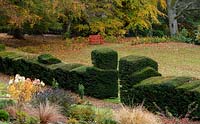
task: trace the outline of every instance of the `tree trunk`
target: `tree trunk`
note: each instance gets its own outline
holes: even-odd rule
[[[174,6],[172,6],[171,1],[172,0],[167,0],[167,4],[168,14],[169,23],[170,33],[171,36],[175,36],[178,32],[178,25],[176,17],[177,16],[176,11],[174,8]]]

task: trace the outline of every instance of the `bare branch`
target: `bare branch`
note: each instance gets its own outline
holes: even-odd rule
[[[179,0],[176,0],[175,4],[174,5],[175,9],[176,8],[179,2]]]
[[[188,10],[191,5],[195,3],[193,2],[188,3],[187,6],[186,4],[184,8],[183,6],[180,8],[183,8],[179,10],[176,17],[175,16],[176,20],[179,16],[180,18],[180,16],[183,12],[184,11]]]

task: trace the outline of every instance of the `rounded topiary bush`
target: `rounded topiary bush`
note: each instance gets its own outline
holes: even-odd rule
[[[99,49],[93,50],[91,54],[92,63],[95,67],[103,69],[117,69],[118,61],[118,53],[115,51],[109,48],[101,48]]]
[[[0,110],[0,120],[5,121],[7,121],[9,117],[9,113],[8,112],[4,110]]]
[[[54,57],[50,54],[43,54],[39,56],[38,55],[38,60],[40,63],[47,64],[56,64],[61,62],[62,61]]]
[[[4,44],[0,44],[0,51],[4,51],[5,49],[5,45]]]

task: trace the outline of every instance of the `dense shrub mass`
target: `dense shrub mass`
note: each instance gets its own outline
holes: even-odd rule
[[[1,58],[0,56],[0,72],[7,74],[13,75],[14,73],[15,75],[15,67],[13,63],[14,60],[20,58],[21,58],[21,56],[16,54],[17,53],[11,52],[4,52],[0,53]]]
[[[93,50],[91,54],[91,57],[93,65],[98,68],[105,69],[117,69],[118,61],[118,53],[115,51],[111,49],[107,48],[101,48],[99,49]]]
[[[124,57],[120,59],[119,64],[119,71],[120,83],[122,86],[121,90],[125,89],[130,88],[135,84],[139,83],[141,81],[150,77],[157,76],[161,76],[161,74],[157,72],[158,68],[158,66],[157,62],[147,57],[140,56],[136,56],[130,55],[131,56]]]
[[[5,45],[4,44],[0,44],[0,51],[4,51],[5,49]]]
[[[2,120],[7,121],[9,117],[9,113],[4,110],[0,110],[0,120]]]
[[[58,59],[49,54],[43,54],[39,56],[38,55],[38,60],[40,63],[47,64],[56,64],[61,62],[62,61]]]
[[[128,78],[126,82],[129,83],[129,81],[132,85],[133,83],[136,84],[145,79],[156,76],[161,76],[161,74],[153,68],[151,67],[147,67],[143,69],[131,74]]]
[[[144,69],[146,67],[151,67],[157,71],[158,71],[158,66],[157,62],[153,60],[150,58],[142,56],[138,56],[130,55],[131,56],[127,56],[120,59],[119,64],[119,70],[120,78],[127,78],[125,77],[137,71]]]
[[[59,82],[59,86],[63,88],[69,89],[71,88],[73,89],[70,89],[75,91],[78,87],[78,85],[77,86],[72,84],[76,84],[78,83],[74,82],[73,81],[73,77],[72,79],[71,73],[70,71],[75,68],[77,68],[82,66],[84,65],[74,63],[70,64],[60,64],[54,71],[54,76],[56,81]],[[54,65],[50,67],[56,66]],[[70,86],[72,85],[72,87]]]
[[[72,81],[78,83],[76,84],[73,83],[73,85],[83,84],[85,87],[85,94],[88,95],[93,96],[98,98],[102,98],[117,97],[118,95],[118,74],[117,70],[107,70],[101,69],[94,67],[81,66],[81,67],[73,69],[71,72],[72,72],[72,76],[74,81]],[[73,87],[75,86],[70,86]]]
[[[164,112],[167,108],[167,111],[171,112],[174,116],[186,115],[188,111],[188,105],[193,105],[190,107],[195,108],[196,104],[200,105],[200,80],[195,79],[190,77],[154,77],[147,79],[138,84],[134,85],[132,88],[125,90],[121,91],[121,97],[122,102],[128,105],[136,104],[141,103],[144,101],[144,105],[150,110],[156,112],[154,111],[159,111],[158,107],[162,109]],[[200,117],[200,107],[198,107],[191,115],[191,116],[196,117]],[[191,103],[195,102],[195,104]]]
[[[85,94],[88,95],[99,98],[101,98],[116,97],[118,93],[118,74],[117,70],[106,70],[94,67],[87,67],[80,64],[66,64],[61,62],[56,64],[50,64],[48,61],[48,64],[44,64],[39,62],[40,55],[38,59],[34,57],[30,57],[28,58],[17,54],[13,52],[1,52],[0,55],[0,72],[11,75],[18,74],[22,75],[27,77],[40,79],[46,83],[47,84],[52,85],[52,83],[54,79],[58,82],[60,87],[74,91],[78,91],[78,86],[79,84],[83,84],[85,88]]]

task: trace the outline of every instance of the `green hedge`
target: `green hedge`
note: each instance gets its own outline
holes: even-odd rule
[[[84,72],[83,70],[82,72],[82,66],[86,67],[80,64],[67,64],[63,63],[51,64],[46,64],[40,63],[36,57],[31,57],[28,58],[17,54],[12,52],[1,52],[0,55],[0,72],[11,75],[19,74],[33,79],[37,78],[45,82],[46,84],[51,85],[54,78],[59,83],[60,87],[74,91],[77,91],[78,87],[78,84],[82,83],[85,87],[85,94],[88,95],[99,98],[117,97],[118,93],[118,72],[115,70],[105,70],[94,67],[87,67]]]
[[[5,45],[4,44],[0,44],[0,51],[4,51],[5,49]]]
[[[156,70],[158,70],[158,66],[157,62],[147,57],[141,56],[137,56],[129,55],[131,56],[127,56],[120,59],[119,64],[119,70],[120,84],[122,85],[121,89],[127,89],[131,88],[134,84],[136,84],[145,79],[156,76],[161,76],[161,74]]]
[[[102,69],[117,69],[118,61],[118,53],[115,51],[111,49],[107,48],[102,48],[94,50],[91,52],[91,56],[92,62],[95,68],[96,67]]]
[[[120,79],[124,79],[125,78],[126,80],[127,76],[129,76],[131,74],[141,70],[145,68],[146,67],[151,67],[157,71],[158,71],[158,66],[157,62],[153,60],[150,58],[142,56],[138,56],[130,55],[131,56],[127,56],[120,59],[119,64],[119,73]]]
[[[157,76],[161,76],[161,74],[151,67],[147,67],[143,69],[131,74],[131,75],[127,77],[128,78],[120,81],[122,82],[120,82],[123,87],[123,88],[127,88],[131,87],[135,84],[139,83],[139,82],[148,78]]]
[[[40,63],[47,64],[56,64],[61,62],[62,61],[54,57],[50,54],[43,54],[39,56],[38,55],[38,60]]]
[[[75,89],[78,87],[76,86],[73,87],[73,85],[72,86],[70,85],[75,83],[74,81],[73,83],[73,79],[70,72],[72,69],[77,68],[82,66],[84,65],[74,63],[72,64],[60,64],[59,67],[57,67],[54,71],[54,76],[56,81],[59,82],[59,86],[63,88],[68,89],[75,91]],[[71,88],[73,89],[70,89]]]
[[[126,105],[139,104],[143,103],[144,100],[144,106],[148,108],[150,110],[156,112],[154,111],[159,111],[157,107],[156,107],[154,103],[161,108],[164,112],[167,106],[167,110],[177,117],[181,115],[184,116],[188,111],[188,107],[191,103],[196,102],[196,104],[200,105],[200,81],[190,77],[153,77],[148,79],[147,79],[138,84],[134,85],[133,86],[132,88],[124,90],[121,91],[121,98],[122,102],[126,104]],[[191,115],[191,116],[196,117],[200,117],[200,107],[198,107],[198,109],[194,111]],[[195,106],[194,104],[193,107]]]
[[[13,52],[1,52],[0,55],[0,72],[11,75],[15,74],[15,67],[13,63],[13,60],[19,58],[21,58],[21,56]]]
[[[75,81],[72,81],[77,83],[75,85],[74,83],[72,84],[76,86],[70,86],[73,87],[77,87],[78,89],[78,84],[83,84],[85,88],[85,94],[91,96],[93,96],[97,98],[102,98],[117,97],[118,95],[118,74],[117,70],[107,70],[101,69],[94,67],[81,66],[81,67],[73,69],[71,72],[73,80]]]

